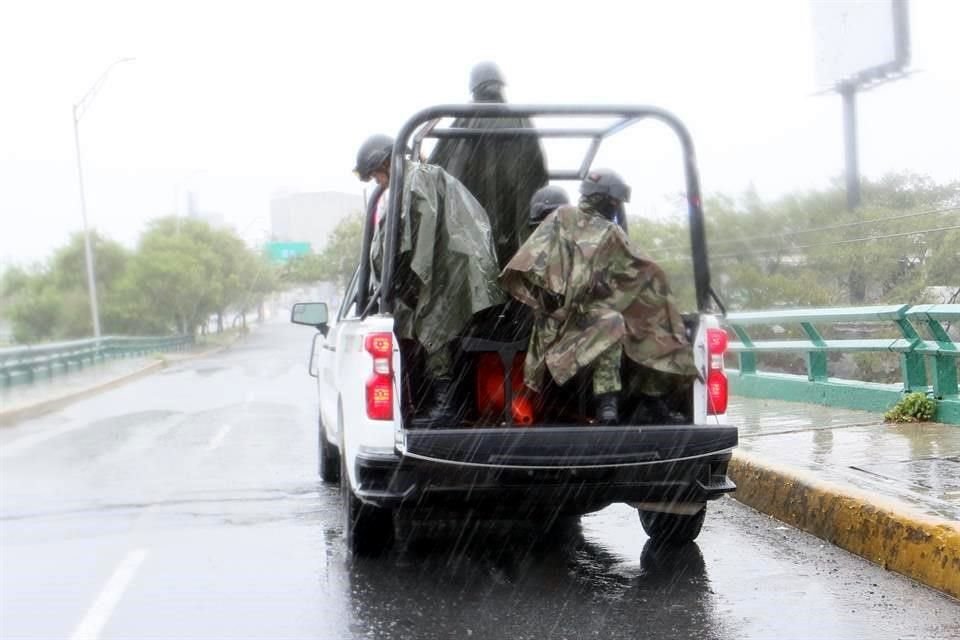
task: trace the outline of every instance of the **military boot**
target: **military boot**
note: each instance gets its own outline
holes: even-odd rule
[[[443,378],[434,380],[433,387],[433,394],[430,404],[424,408],[421,414],[412,421],[415,428],[450,428],[459,426],[462,419],[462,407],[456,403],[454,396],[454,386],[451,378]]]
[[[598,423],[602,425],[617,425],[619,422],[619,412],[618,405],[619,393],[614,392],[598,395],[596,398],[596,418]]]

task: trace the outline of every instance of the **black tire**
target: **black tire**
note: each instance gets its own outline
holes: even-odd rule
[[[394,521],[392,511],[364,504],[353,494],[346,468],[345,456],[340,456],[341,491],[344,535],[348,551],[359,556],[375,556],[389,550],[394,540]]]
[[[693,515],[687,515],[638,510],[639,517],[644,530],[653,542],[657,544],[672,546],[680,546],[696,539],[701,531],[707,510],[705,505],[699,512]]]
[[[339,481],[340,477],[340,454],[339,449],[328,441],[322,419],[318,419],[319,426],[318,431],[318,470],[322,481],[328,483],[335,483]]]

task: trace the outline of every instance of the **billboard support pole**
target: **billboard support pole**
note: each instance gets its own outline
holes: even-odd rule
[[[860,175],[858,157],[858,145],[856,107],[856,86],[853,82],[842,86],[839,91],[843,101],[844,141],[846,173],[846,194],[848,210],[852,211],[859,207],[861,200]]]

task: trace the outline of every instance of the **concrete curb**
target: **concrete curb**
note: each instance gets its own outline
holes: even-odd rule
[[[773,463],[742,452],[736,452],[729,466],[729,474],[738,487],[733,497],[744,504],[821,538],[887,569],[895,571],[956,598],[960,598],[960,523],[916,512],[906,505],[848,487],[821,480],[812,473]]]
[[[87,398],[123,385],[172,365],[219,353],[234,346],[239,339],[209,350],[167,360],[158,360],[139,369],[93,385],[73,391],[57,397],[41,400],[34,403],[0,411],[0,427],[9,426],[21,420],[37,417],[56,410],[75,402]]]

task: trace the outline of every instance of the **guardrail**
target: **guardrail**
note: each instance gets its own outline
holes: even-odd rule
[[[110,359],[129,357],[164,351],[181,351],[190,347],[194,341],[193,336],[153,337],[134,337],[113,336],[107,337],[0,349],[0,388],[52,378],[57,375],[74,371]]]
[[[728,371],[732,391],[739,395],[790,400],[874,411],[884,411],[897,402],[904,393],[919,391],[931,393],[938,399],[937,421],[960,424],[960,397],[958,393],[958,368],[960,345],[952,340],[944,323],[960,320],[960,304],[939,305],[896,305],[842,308],[803,309],[729,313],[724,321],[740,341],[729,344],[729,351],[739,355],[739,370]],[[902,383],[892,384],[834,378],[828,375],[828,354],[873,352],[899,354]],[[896,338],[846,339],[823,338],[824,325],[836,327],[846,323],[874,326],[883,325],[895,327]],[[804,354],[807,376],[758,371],[757,355],[772,353]],[[784,334],[786,325],[800,326],[804,339],[752,339],[747,328],[766,327]]]

